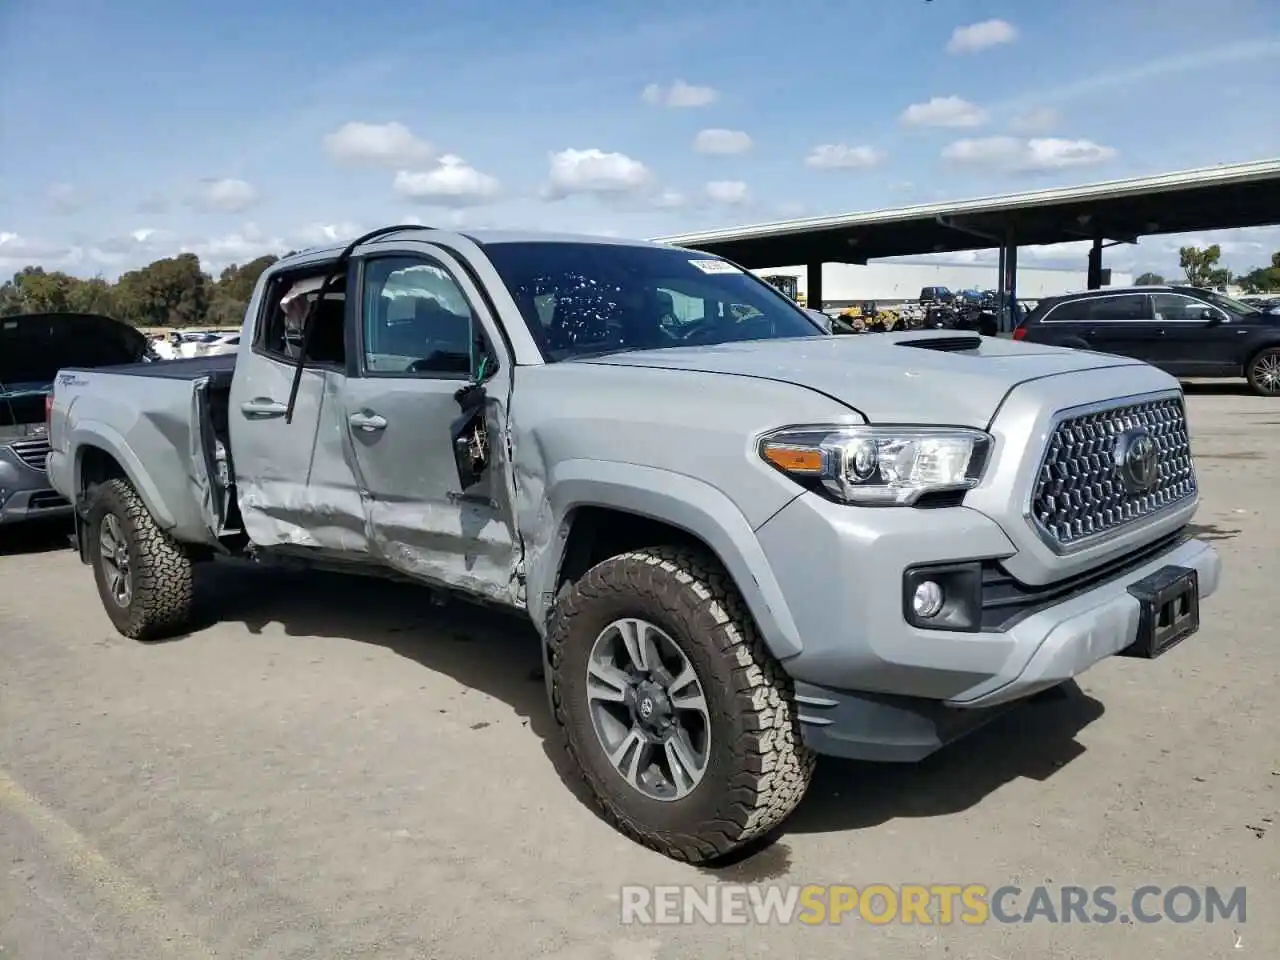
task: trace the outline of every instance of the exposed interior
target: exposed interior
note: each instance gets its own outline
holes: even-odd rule
[[[296,361],[302,349],[303,327],[307,311],[316,299],[327,272],[333,265],[329,263],[293,271],[283,272],[271,280],[264,299],[263,313],[256,327],[255,346],[269,353],[290,361]],[[317,310],[306,360],[309,364],[342,367],[346,364],[345,334],[344,329],[347,276],[341,275],[335,279]]]

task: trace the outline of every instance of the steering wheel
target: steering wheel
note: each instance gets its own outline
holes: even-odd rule
[[[720,321],[705,317],[687,324],[678,341],[683,344],[696,344],[710,336],[714,336],[720,327]]]
[[[405,368],[405,372],[412,373],[443,373],[447,372],[462,373],[470,373],[470,358],[466,355],[444,350],[435,350],[428,356],[414,360]]]

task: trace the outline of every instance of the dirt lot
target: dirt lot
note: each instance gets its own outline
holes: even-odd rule
[[[1204,501],[1197,524],[1225,555],[1224,589],[1207,602],[1199,635],[1157,662],[1112,661],[1091,671],[1067,700],[1034,704],[915,768],[823,763],[811,794],[778,844],[716,874],[675,864],[627,843],[595,817],[562,781],[549,731],[532,632],[486,614],[430,608],[421,592],[384,583],[223,569],[204,586],[208,627],[183,640],[147,647],[124,641],[109,628],[87,570],[50,535],[25,535],[0,561],[0,959],[270,958],[551,957],[633,960],[680,957],[1145,958],[1280,956],[1280,724],[1275,707],[1280,650],[1271,603],[1278,591],[1280,512],[1272,508],[1279,469],[1280,404],[1203,386],[1190,399]],[[718,882],[1113,885],[1121,904],[1140,885],[1247,888],[1247,922],[1124,924],[873,925],[861,920],[822,926],[621,926],[618,889],[623,885]]]

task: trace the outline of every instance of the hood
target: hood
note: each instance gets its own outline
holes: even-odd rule
[[[146,353],[148,341],[145,335],[128,324],[104,315],[70,313],[25,314],[0,318],[0,384],[52,382],[58,370],[65,367],[95,367],[140,361]]]
[[[578,362],[607,365],[662,368],[776,380],[814,389],[857,411],[873,423],[933,423],[986,428],[1009,390],[1021,383],[1053,375],[1108,367],[1145,366],[1136,360],[1086,351],[943,331],[893,333],[736,342],[713,346],[672,348],[602,356]]]
[[[141,361],[147,353],[148,343],[146,336],[132,326],[109,317],[95,314],[51,313],[0,317],[0,427],[44,422],[44,395],[48,393],[59,370],[68,367],[88,368]]]

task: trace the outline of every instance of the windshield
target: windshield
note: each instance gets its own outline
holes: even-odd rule
[[[518,305],[546,361],[555,362],[606,353],[752,340],[826,336],[801,308],[772,287],[730,263],[695,251],[608,243],[512,242],[487,245],[486,252]]]
[[[1261,310],[1254,306],[1221,294],[1214,291],[1198,290],[1197,294],[1203,299],[1235,315],[1246,316],[1261,314]]]

